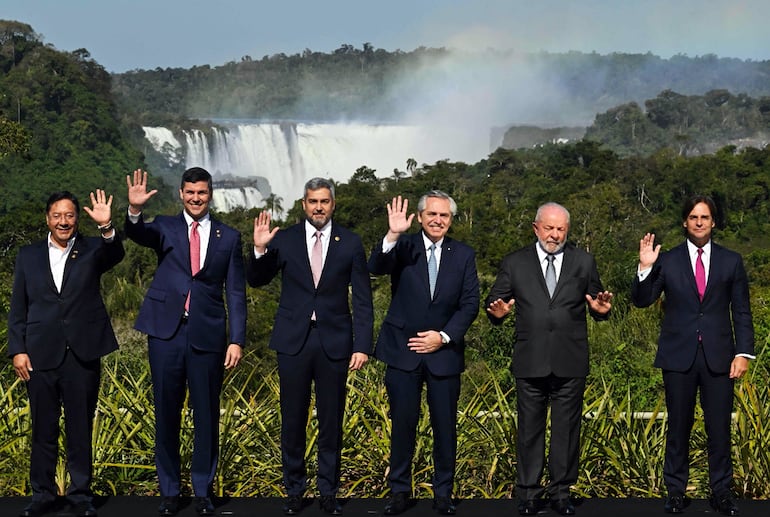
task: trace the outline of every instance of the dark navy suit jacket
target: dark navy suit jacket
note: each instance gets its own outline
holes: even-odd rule
[[[68,346],[81,361],[95,360],[119,348],[100,291],[100,276],[120,262],[124,255],[124,248],[116,231],[114,240],[108,242],[100,237],[84,237],[78,234],[65,264],[61,292],[57,291],[51,272],[48,251],[48,241],[44,240],[21,248],[17,256],[8,322],[8,356],[27,353],[35,370],[46,370],[55,368],[61,364]]]
[[[257,260],[251,251],[247,271],[247,282],[253,287],[267,284],[278,272],[282,272],[281,294],[272,332],[269,347],[281,353],[292,355],[299,353],[305,342],[311,320],[311,314],[315,311],[321,343],[327,355],[333,359],[349,358],[353,352],[372,354],[373,314],[371,288],[362,241],[356,234],[332,222],[329,245],[318,287],[314,285],[307,248],[305,221],[277,232],[269,245],[267,253]]]
[[[660,254],[649,275],[641,283],[636,274],[632,284],[631,301],[638,307],[647,307],[657,300],[661,293],[665,293],[665,308],[654,366],[667,370],[682,372],[688,370],[693,363],[697,352],[698,334],[702,334],[702,347],[709,368],[716,373],[727,373],[736,354],[754,355],[754,338],[747,277],[740,255],[712,242],[709,272],[703,302],[699,298],[686,241],[671,250]]]
[[[191,293],[190,318],[188,324],[188,335],[194,348],[210,352],[224,352],[228,344],[234,343],[245,346],[246,316],[244,268],[240,232],[212,218],[210,236],[204,265],[193,278],[190,263],[188,227],[182,213],[175,216],[156,216],[152,222],[145,222],[141,215],[138,222],[134,224],[126,217],[125,231],[127,236],[138,244],[154,249],[158,257],[158,265],[152,282],[148,289],[135,324],[136,329],[156,338],[167,339],[174,335],[183,316],[187,292]],[[225,310],[225,295],[227,306]]]
[[[382,241],[375,247],[369,261],[369,270],[376,275],[391,274],[391,288],[392,298],[389,310],[382,324],[375,349],[375,357],[389,365],[404,371],[413,371],[423,360],[432,374],[443,376],[460,374],[464,369],[464,336],[478,314],[480,298],[474,249],[449,237],[444,238],[434,296],[431,300],[427,266],[427,259],[422,232],[414,234],[400,236],[395,248],[388,253],[382,253]],[[418,354],[407,347],[408,339],[425,330],[443,331],[451,338],[450,343],[429,354]]]

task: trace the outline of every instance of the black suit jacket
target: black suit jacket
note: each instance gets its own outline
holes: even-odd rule
[[[21,248],[17,256],[8,322],[8,356],[27,353],[35,370],[46,370],[55,368],[61,364],[68,346],[80,360],[89,361],[99,358],[116,349],[118,345],[100,291],[100,276],[120,262],[124,255],[124,249],[117,231],[113,240],[109,243],[100,237],[87,237],[77,234],[74,245],[66,260],[62,283],[61,292],[57,291],[50,268],[47,239]]]
[[[311,314],[315,311],[322,346],[331,359],[349,358],[353,352],[372,354],[373,310],[371,287],[362,242],[356,234],[332,222],[329,245],[318,286],[314,286],[307,247],[304,221],[277,233],[269,244],[267,253],[258,259],[254,257],[253,251],[249,253],[250,259],[247,266],[247,280],[250,286],[255,287],[267,284],[278,272],[282,272],[281,294],[269,345],[272,350],[291,355],[297,354],[303,346],[310,326]]]
[[[703,301],[699,299],[686,241],[671,250],[660,254],[650,273],[641,283],[636,274],[632,283],[631,300],[636,307],[650,306],[661,294],[665,292],[665,308],[654,366],[665,370],[686,371],[693,363],[697,350],[698,334],[702,334],[702,345],[709,368],[716,373],[725,373],[729,371],[733,358],[739,353],[754,355],[754,338],[747,277],[740,255],[712,242],[709,275]]]
[[[449,237],[445,237],[442,245],[441,258],[434,296],[431,300],[427,266],[427,258],[421,231],[415,234],[401,235],[395,247],[388,253],[382,253],[382,240],[375,248],[369,260],[369,269],[374,275],[390,274],[392,298],[388,312],[381,327],[375,350],[375,357],[389,365],[405,371],[413,371],[423,360],[433,375],[456,375],[464,370],[464,336],[478,314],[480,297],[474,249]],[[428,330],[444,331],[451,339],[450,343],[429,354],[418,354],[407,347],[408,340],[419,332]]]
[[[591,255],[569,243],[565,245],[561,270],[553,298],[549,297],[535,243],[503,257],[497,278],[485,302],[485,306],[499,298],[507,302],[512,297],[515,301],[514,309],[516,327],[512,369],[514,376],[519,378],[544,377],[552,374],[565,378],[586,377],[589,371],[589,352],[586,315],[587,306],[585,295],[595,296],[604,290],[599,277],[595,261]],[[592,317],[597,320],[605,319],[609,316],[591,312]],[[503,321],[487,313],[492,324],[499,324]]]

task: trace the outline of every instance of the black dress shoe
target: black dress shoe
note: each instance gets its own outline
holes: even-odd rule
[[[291,495],[287,497],[283,510],[285,515],[295,515],[299,513],[302,509],[303,502],[301,496],[297,495]]]
[[[215,508],[210,498],[208,497],[196,497],[194,503],[195,509],[198,515],[203,516],[211,516],[215,515]]]
[[[551,502],[551,507],[554,511],[560,515],[575,515],[576,511],[574,506],[568,497],[563,499],[556,499]]]
[[[438,514],[443,515],[456,515],[456,508],[452,501],[452,499],[448,497],[435,497],[433,504],[433,508]]]
[[[174,515],[178,513],[179,509],[179,504],[180,500],[179,496],[169,496],[165,497],[162,497],[160,507],[159,505],[158,511],[159,515],[163,517],[169,517]]]
[[[20,512],[19,517],[39,517],[52,510],[54,506],[54,501],[47,501],[43,502],[39,501],[33,501],[28,505]]]
[[[72,512],[78,517],[97,517],[98,515],[97,511],[93,505],[90,501],[85,501],[75,504]]]
[[[518,505],[518,510],[519,514],[524,516],[529,515],[535,515],[538,513],[539,509],[537,501],[533,499],[526,500],[521,500]]]
[[[720,496],[716,496],[712,495],[709,500],[711,507],[723,515],[730,516],[736,516],[740,515],[739,509],[734,502],[729,494],[725,494]]]
[[[342,515],[342,508],[337,499],[334,495],[330,495],[326,496],[321,496],[320,501],[320,508],[326,513],[332,515]]]
[[[684,509],[689,506],[690,500],[689,498],[683,495],[669,495],[666,499],[664,505],[664,512],[671,514],[676,514],[683,513]]]
[[[409,500],[409,496],[407,492],[394,492],[384,508],[384,515],[397,515],[403,513],[407,508]]]

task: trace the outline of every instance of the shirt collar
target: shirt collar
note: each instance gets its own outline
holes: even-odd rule
[[[305,232],[308,239],[315,235],[315,234],[318,229],[306,220],[305,223]],[[331,230],[332,221],[330,220],[327,224],[323,226],[320,230],[324,237],[326,237],[330,234]]]
[[[688,252],[690,256],[697,256],[697,251],[699,248],[688,239],[685,241],[687,242]],[[707,256],[711,255],[710,254],[711,248],[711,239],[700,249],[703,249],[703,253]]]
[[[423,231],[421,234],[423,239],[424,247],[427,251],[430,247],[430,246],[434,244],[426,235]],[[440,240],[435,243],[436,249],[440,249],[443,244],[444,238],[443,236]]]
[[[197,220],[200,226],[206,226],[210,223],[211,219],[210,217],[210,213],[207,212],[204,216]],[[184,210],[183,213],[187,226],[190,227],[194,219]]]
[[[535,245],[539,260],[542,263],[550,253],[549,253],[543,249],[538,241]],[[556,253],[554,255],[558,261],[562,257],[566,244]]]
[[[49,231],[47,241],[49,250],[53,248],[63,253],[67,253],[71,250],[74,245],[75,240],[77,234],[75,234],[67,241],[67,245],[63,251],[58,245],[55,244],[51,237],[51,233]]]

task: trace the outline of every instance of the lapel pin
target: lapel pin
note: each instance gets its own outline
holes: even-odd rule
[[[338,242],[340,241],[340,237],[339,236],[335,236],[334,239],[334,240]]]
[[[221,231],[218,227],[218,229],[216,229],[216,237],[219,238],[221,237]]]
[[[78,255],[78,251],[79,250],[75,249],[73,251],[72,249],[71,256],[70,254],[71,259],[76,259]]]

